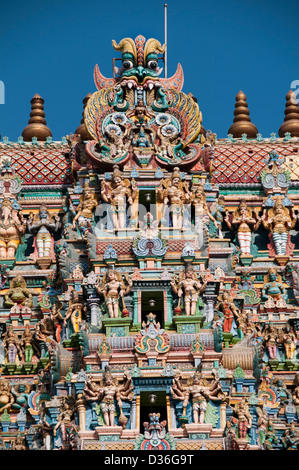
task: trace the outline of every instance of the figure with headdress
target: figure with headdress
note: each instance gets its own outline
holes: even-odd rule
[[[278,359],[278,350],[279,334],[277,328],[271,323],[269,323],[266,327],[263,334],[263,344],[265,348],[266,352],[267,355],[270,360],[274,360]]]
[[[4,299],[4,305],[11,308],[16,304],[19,306],[25,306],[32,307],[32,294],[28,288],[25,280],[23,276],[19,275],[13,278],[10,284],[10,288],[8,290],[5,294]]]
[[[184,272],[174,278],[171,282],[172,289],[175,294],[177,294],[179,300],[178,305],[175,309],[176,313],[180,313],[182,309],[182,303],[186,315],[195,315],[197,306],[200,298],[199,294],[203,292],[206,286],[207,282],[206,280],[200,281],[192,265],[188,265]]]
[[[295,359],[295,355],[297,343],[297,338],[295,333],[293,329],[288,325],[283,329],[283,330],[280,337],[280,341],[283,345],[285,349],[285,356],[287,360],[293,360]]]
[[[218,222],[211,213],[207,205],[206,197],[204,192],[203,185],[200,185],[195,189],[192,192],[191,202],[195,209],[195,233],[201,233],[205,232],[208,233],[209,227],[209,223],[212,222],[218,230]]]
[[[209,231],[209,237],[212,238],[223,238],[222,227],[222,223],[223,225],[224,218],[223,214],[225,213],[225,201],[224,196],[220,195],[216,200],[216,201],[211,204],[210,208],[210,212],[213,218],[216,220],[217,224],[214,223],[212,219],[210,222]]]
[[[291,229],[295,227],[297,220],[296,216],[293,209],[291,210],[284,206],[282,202],[282,198],[278,197],[275,202],[274,206],[269,209],[267,215],[265,208],[262,218],[262,222],[266,230],[270,231],[274,246],[276,255],[285,255],[287,251],[287,247],[289,239],[289,233]]]
[[[18,247],[21,242],[22,244],[22,236],[24,235],[26,228],[26,222],[18,205],[15,208],[12,202],[9,198],[4,198],[1,203],[0,212],[0,258],[14,258]]]
[[[115,230],[126,228],[127,207],[132,205],[136,198],[138,191],[135,180],[131,181],[123,176],[117,165],[115,165],[113,170],[112,181],[107,181],[103,180],[101,186],[101,193],[102,199],[110,205],[110,214],[111,212],[113,226]]]
[[[230,230],[237,230],[237,236],[238,242],[242,255],[251,255],[252,230],[256,231],[260,225],[261,221],[258,217],[248,206],[245,200],[242,200],[239,205],[239,206],[234,212],[231,219],[227,213],[225,220]]]
[[[234,304],[232,296],[228,290],[224,290],[217,298],[217,302],[215,308],[215,309],[220,311],[223,315],[224,319],[223,326],[223,332],[228,333],[232,332],[234,328],[234,320],[239,317],[240,313],[238,308]]]
[[[97,292],[104,297],[109,316],[111,318],[118,318],[120,309],[119,303],[121,299],[122,305],[122,309],[125,310],[126,309],[124,301],[124,297],[129,293],[133,285],[133,281],[127,276],[125,282],[121,274],[112,267],[104,274],[102,281],[96,286]]]
[[[159,199],[163,202],[163,207],[162,218],[166,219],[166,209],[169,208],[172,226],[175,229],[181,230],[183,226],[184,214],[184,205],[191,203],[191,195],[189,190],[187,181],[185,182],[182,181],[181,173],[179,167],[174,167],[172,175],[168,178],[162,179],[158,188],[157,194]]]
[[[89,184],[86,182],[84,186],[83,193],[81,194],[79,203],[76,209],[76,214],[73,220],[73,228],[77,227],[80,234],[85,238],[87,233],[92,233],[93,219],[93,210],[97,207],[98,203],[95,193],[89,188]]]
[[[202,372],[198,369],[185,385],[182,378],[181,372],[177,371],[175,378],[173,380],[173,384],[171,388],[171,392],[174,399],[183,402],[183,408],[182,415],[186,417],[187,405],[192,397],[193,422],[196,424],[203,424],[205,419],[205,415],[209,401],[223,400],[226,396],[222,390],[221,383],[215,373],[213,382],[209,385],[207,380],[202,377]]]
[[[7,331],[4,336],[3,340],[4,346],[7,356],[7,361],[10,363],[15,363],[16,361],[17,356],[21,362],[22,358],[22,353],[20,341],[18,335],[16,334],[12,325],[9,325]]]
[[[122,409],[122,400],[133,400],[133,395],[132,391],[133,389],[132,380],[127,371],[124,372],[122,385],[118,380],[112,376],[111,372],[108,367],[107,367],[103,375],[103,379],[98,383],[91,377],[86,381],[83,393],[87,401],[100,402],[100,409],[103,415],[105,426],[115,426],[115,421],[116,405],[117,405],[120,413],[118,418],[119,424],[126,421]]]
[[[36,258],[52,257],[54,250],[54,244],[53,233],[58,231],[60,224],[60,220],[58,214],[51,215],[46,206],[42,205],[40,208],[38,213],[34,215],[32,212],[29,214],[28,223],[29,232],[35,234],[34,246],[35,250],[33,257]]]
[[[74,405],[68,402],[68,400],[64,398],[63,402],[62,400],[61,411],[59,415],[57,422],[53,429],[53,435],[56,436],[58,428],[59,430],[60,428],[62,439],[63,446],[66,450],[68,447],[75,448],[76,446],[76,442],[78,433],[78,429],[75,423],[74,414],[76,410]]]
[[[39,351],[36,345],[34,340],[34,336],[30,329],[30,325],[26,323],[25,328],[25,330],[22,335],[20,341],[20,343],[24,357],[25,362],[32,362],[32,357],[33,359],[34,352],[39,353]]]
[[[241,439],[245,439],[247,435],[249,429],[251,428],[252,424],[252,417],[249,410],[249,406],[247,401],[246,398],[242,398],[241,401],[236,403],[234,407],[234,414],[236,415],[238,422],[238,438]]]
[[[75,334],[79,333],[81,324],[83,319],[83,311],[84,307],[83,303],[79,300],[79,296],[77,292],[73,289],[71,293],[71,298],[69,302],[69,305],[67,310],[63,321],[63,325],[66,326],[69,319],[71,320],[72,327]]]
[[[281,275],[278,274],[275,268],[270,268],[266,277],[264,284],[262,288],[262,299],[266,302],[264,307],[272,307],[276,306],[285,307],[288,299],[287,292],[286,288],[284,287],[281,279]]]

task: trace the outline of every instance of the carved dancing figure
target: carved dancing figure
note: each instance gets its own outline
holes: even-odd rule
[[[199,185],[193,193],[192,191],[191,202],[195,209],[195,229],[196,233],[199,233],[208,232],[210,220],[214,225],[218,230],[218,222],[211,213],[207,205],[206,198],[202,185]]]
[[[53,435],[56,436],[58,430],[60,427],[63,445],[65,447],[71,446],[70,447],[75,448],[77,433],[78,435],[78,430],[73,419],[73,416],[75,412],[75,406],[71,406],[65,399],[62,404],[61,411],[56,424],[53,430]]]

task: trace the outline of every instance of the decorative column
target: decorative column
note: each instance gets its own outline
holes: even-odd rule
[[[203,296],[206,302],[207,308],[207,310],[206,323],[209,324],[213,321],[214,315],[214,307],[217,297],[216,295],[206,295],[204,294]]]
[[[220,427],[221,429],[225,429],[226,425],[226,403],[224,402],[223,401],[220,405]]]
[[[84,432],[86,429],[86,405],[84,397],[84,395],[80,393],[78,396],[76,403],[79,415],[79,430],[80,432]]]

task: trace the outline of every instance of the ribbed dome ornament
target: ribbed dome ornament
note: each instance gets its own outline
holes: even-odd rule
[[[51,130],[47,127],[45,118],[44,105],[43,107],[44,101],[39,94],[35,94],[31,101],[31,109],[30,118],[28,122],[28,126],[23,130],[22,135],[24,141],[32,141],[32,137],[36,137],[38,141],[46,141],[47,137],[52,137]]]
[[[84,111],[88,101],[90,99],[91,95],[91,93],[88,93],[83,100],[83,111],[82,116],[81,123],[77,128],[75,132],[75,134],[80,134],[81,138],[85,141],[88,140],[92,140],[92,138],[90,134],[88,132],[84,122]]]
[[[250,113],[248,107],[246,95],[242,91],[238,91],[240,92],[236,95],[236,99],[233,124],[231,126],[228,131],[228,134],[232,134],[236,138],[240,138],[244,134],[246,134],[248,138],[255,138],[259,132],[256,127],[251,121],[249,115]]]
[[[299,137],[299,113],[298,100],[296,94],[290,89],[286,96],[286,102],[284,114],[285,114],[284,122],[280,127],[278,132],[280,137],[284,137],[286,133],[290,133],[291,137]]]

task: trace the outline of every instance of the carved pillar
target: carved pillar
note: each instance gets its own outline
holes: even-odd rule
[[[217,297],[216,295],[203,295],[204,298],[206,302],[207,308],[207,312],[206,323],[208,323],[208,324],[212,322],[214,317],[214,307]]]
[[[79,394],[78,397],[77,401],[76,403],[79,415],[79,431],[85,431],[86,429],[86,407],[85,400],[83,394]]]
[[[220,404],[220,428],[223,429],[226,427],[226,404],[225,402]]]

